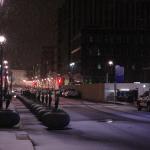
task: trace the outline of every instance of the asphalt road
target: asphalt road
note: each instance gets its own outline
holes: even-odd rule
[[[150,150],[150,113],[145,111],[138,112],[135,106],[127,105],[121,105],[101,103],[94,103],[83,101],[61,98],[60,101],[60,107],[69,113],[71,121],[68,127],[64,130],[47,130],[35,117],[29,110],[25,108],[19,100],[15,100],[15,105],[21,116],[21,130],[27,132],[29,136],[33,143],[36,150],[81,150]]]

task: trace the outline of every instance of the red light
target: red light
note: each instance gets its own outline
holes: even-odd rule
[[[58,77],[57,80],[58,85],[60,86],[64,84],[64,78],[60,77]]]
[[[61,78],[57,78],[58,85],[59,84],[61,84]]]
[[[32,81],[32,86],[37,86],[37,82],[36,81]]]
[[[61,79],[59,79],[58,82],[61,83]]]

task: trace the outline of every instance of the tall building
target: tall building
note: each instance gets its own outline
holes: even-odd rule
[[[114,62],[114,65],[119,65],[124,67],[124,82],[132,82],[136,81],[145,82],[150,82],[150,50],[149,52],[150,44],[150,1],[148,0],[66,0],[64,6],[60,9],[59,16],[59,25],[58,29],[59,41],[58,39],[59,50],[61,54],[60,64],[62,65],[62,68],[67,68],[70,70],[64,69],[61,71],[73,71],[74,76],[81,74],[80,75],[84,82],[90,83],[105,82],[107,79],[107,74],[109,74],[109,81],[114,83],[115,79],[114,66],[111,70],[108,65],[108,61],[111,60]],[[74,64],[69,68],[69,64],[73,62]]]
[[[62,8],[59,9],[58,16],[58,41],[56,42],[58,42],[57,46],[58,44],[57,58],[58,56],[57,60],[58,64],[57,63],[58,72],[62,74],[67,74],[65,73],[69,71],[70,55],[70,43],[69,45],[70,41],[70,19],[69,21],[70,16],[69,12],[70,8],[69,9],[70,5],[70,2],[68,2],[64,4]]]
[[[46,78],[49,73],[52,73],[56,71],[56,65],[55,67],[56,62],[55,61],[56,55],[55,53],[56,51],[54,47],[47,46],[43,46],[45,47],[42,47],[41,61],[40,70],[40,74],[41,78]]]

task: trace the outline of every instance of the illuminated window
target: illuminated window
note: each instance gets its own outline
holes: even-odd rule
[[[98,70],[102,69],[101,64],[98,64],[97,67]]]
[[[97,51],[97,56],[100,56],[101,55],[100,50],[99,48]]]

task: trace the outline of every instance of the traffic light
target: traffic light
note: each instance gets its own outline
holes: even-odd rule
[[[64,78],[62,77],[58,77],[57,80],[58,85],[61,86],[64,84]]]

